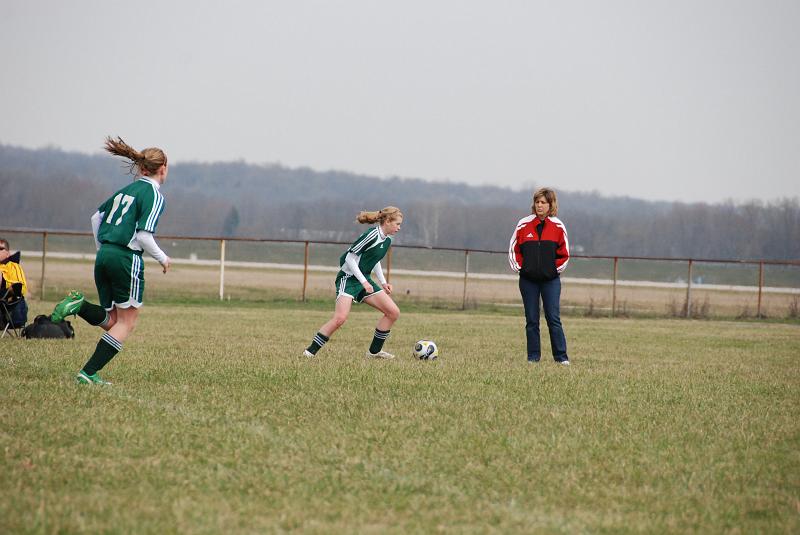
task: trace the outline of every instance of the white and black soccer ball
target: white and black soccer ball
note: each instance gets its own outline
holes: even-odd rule
[[[414,345],[412,354],[416,358],[422,360],[435,360],[438,356],[438,348],[435,342],[428,340],[419,340]]]

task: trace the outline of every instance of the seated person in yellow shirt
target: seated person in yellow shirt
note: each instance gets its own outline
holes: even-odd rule
[[[12,284],[21,283],[22,285],[21,293],[22,297],[17,304],[10,308],[12,326],[20,327],[26,324],[28,308],[24,297],[27,293],[27,284],[23,269],[19,264],[20,258],[20,253],[11,254],[9,243],[6,239],[0,238],[0,296],[5,295],[6,291]],[[0,325],[4,326],[7,321],[5,317],[0,316]]]

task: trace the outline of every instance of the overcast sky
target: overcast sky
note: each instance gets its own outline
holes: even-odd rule
[[[460,1],[412,0],[271,1],[3,0],[0,4],[0,143],[30,147],[56,146],[69,151],[98,152],[105,134],[119,134],[136,147],[160,146],[174,162],[241,160],[323,170],[335,169],[383,177],[396,176],[528,188],[534,185],[651,199],[711,202],[800,196],[800,0]]]

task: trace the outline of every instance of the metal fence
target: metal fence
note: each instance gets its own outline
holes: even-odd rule
[[[647,310],[685,317],[707,316],[712,296],[714,304],[729,315],[765,318],[765,302],[769,296],[771,310],[785,310],[777,315],[797,317],[800,298],[800,261],[742,260],[587,255],[573,254],[565,276],[562,302],[567,306],[580,307],[588,314],[625,315],[638,310]],[[338,268],[338,256],[350,242],[311,240],[285,240],[253,238],[199,237],[159,235],[159,241],[173,259],[173,266],[180,274],[169,290],[174,294],[210,297],[245,299],[269,288],[304,301],[310,296],[330,292],[333,274]],[[515,274],[508,269],[507,250],[489,250],[403,245],[393,245],[384,263],[387,279],[392,282],[399,299],[442,300],[464,308],[486,303],[513,306],[519,303]],[[82,261],[88,264],[94,257],[94,243],[89,232],[23,228],[2,228],[0,235],[12,241],[12,249],[23,250],[23,261],[32,291],[45,300],[51,285],[56,293],[63,291],[62,286],[77,283],[89,274],[85,271],[76,279],[65,273],[64,264]],[[27,267],[38,263],[39,270],[36,274]]]

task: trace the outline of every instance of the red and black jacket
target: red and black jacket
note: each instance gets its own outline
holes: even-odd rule
[[[509,248],[509,263],[512,269],[520,274],[520,276],[533,281],[540,282],[551,280],[559,276],[565,269],[569,260],[569,247],[567,234],[564,224],[556,217],[547,217],[542,221],[533,214],[519,221],[511,238]]]

